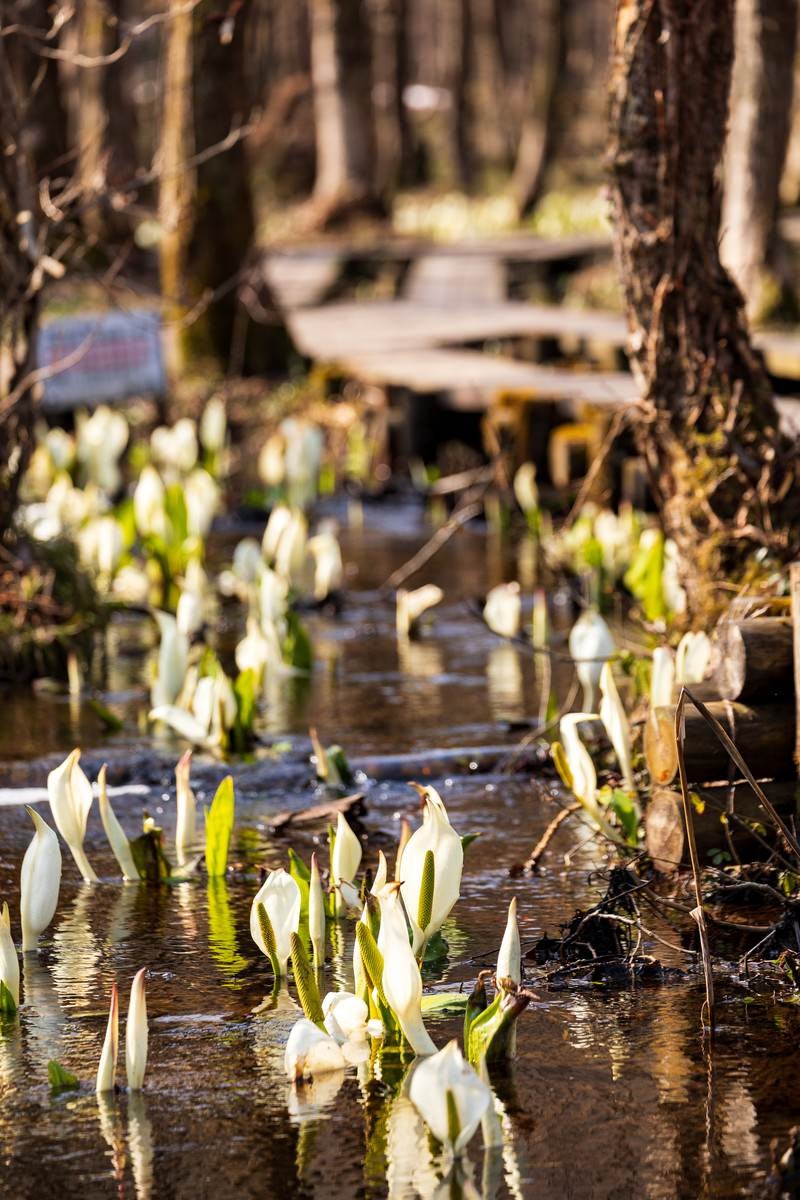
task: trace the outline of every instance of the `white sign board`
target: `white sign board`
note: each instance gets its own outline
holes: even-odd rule
[[[159,313],[148,310],[137,310],[130,312],[109,312],[54,319],[41,328],[38,340],[37,366],[45,369],[43,408],[52,411],[94,406],[139,395],[162,394],[166,386]]]

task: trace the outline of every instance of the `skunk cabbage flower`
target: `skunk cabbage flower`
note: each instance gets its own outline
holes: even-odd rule
[[[418,788],[425,805],[422,824],[411,836],[403,850],[401,872],[401,889],[403,901],[413,930],[413,953],[419,954],[426,940],[440,929],[459,897],[463,863],[463,849],[460,837],[451,825],[442,799],[434,787]],[[424,894],[431,882],[425,862],[430,851],[433,861],[432,898]],[[419,922],[427,917],[424,926]]]
[[[86,857],[83,847],[88,816],[92,803],[92,790],[90,782],[79,765],[80,749],[75,749],[60,766],[49,773],[47,780],[47,787],[52,814],[57,828],[69,849],[84,881],[96,883],[97,877]]]
[[[255,583],[258,578],[263,562],[261,547],[255,538],[248,537],[241,540],[234,549],[232,560],[232,570],[237,579],[246,584]]]
[[[650,697],[651,708],[671,705],[675,678],[675,654],[669,646],[659,646],[653,652]]]
[[[126,1025],[126,1071],[129,1090],[134,1091],[141,1089],[146,1069],[148,1046],[148,1027],[145,988],[146,968],[141,968],[135,976],[132,983]]]
[[[137,530],[141,536],[166,536],[167,520],[165,512],[165,489],[161,477],[155,468],[148,465],[143,468],[133,494],[133,502],[134,518]]]
[[[520,937],[517,919],[517,900],[514,896],[509,905],[506,927],[499,951],[496,973],[496,980],[511,979],[516,986],[521,986],[521,950]]]
[[[378,947],[383,958],[382,986],[384,994],[400,1026],[404,1036],[417,1055],[434,1054],[436,1048],[425,1027],[421,1016],[422,981],[419,967],[409,942],[405,918],[400,900],[399,885],[395,883],[385,886],[378,897],[381,913]]]
[[[281,424],[280,429],[284,442],[284,466],[286,479],[292,499],[297,504],[304,505],[313,500],[316,490],[324,443],[324,435],[321,429],[313,423],[302,418],[288,417]]]
[[[274,433],[265,442],[259,454],[257,467],[259,478],[268,487],[279,487],[285,479],[284,440],[280,433]]]
[[[227,432],[227,424],[225,404],[221,397],[211,397],[206,404],[199,423],[199,431],[200,441],[205,450],[215,455],[224,448]]]
[[[100,1094],[114,1090],[118,1054],[119,1034],[119,1016],[118,993],[116,983],[113,983],[107,1027],[96,1078],[96,1092]]]
[[[314,565],[313,584],[313,597],[318,602],[324,601],[327,597],[341,588],[343,580],[343,564],[340,546],[335,534],[331,529],[323,529],[308,540],[307,549],[313,560]]]
[[[271,509],[262,539],[262,555],[268,562],[272,562],[275,558],[280,541],[284,533],[291,524],[292,520],[292,511],[286,504],[277,504]]]
[[[304,1017],[293,1026],[285,1050],[284,1063],[287,1076],[292,1080],[301,1080],[343,1069],[348,1065],[344,1053],[336,1040],[325,1033],[311,1021]]]
[[[154,615],[159,627],[160,637],[156,677],[151,688],[151,704],[153,708],[174,704],[183,688],[188,664],[189,647],[188,638],[178,628],[176,618],[168,613],[157,610]]]
[[[176,784],[176,802],[177,814],[175,840],[176,856],[179,865],[183,865],[187,860],[196,843],[196,801],[190,785],[191,750],[187,750],[182,756],[176,766],[175,772]]]
[[[307,548],[307,524],[305,516],[298,510],[292,510],[288,521],[282,531],[276,546],[274,560],[274,568],[277,574],[285,580],[295,584],[304,580]]]
[[[612,633],[602,616],[594,609],[587,609],[577,620],[569,635],[569,651],[576,664],[576,671],[584,692],[584,709],[588,712],[594,708],[596,689],[599,682],[603,663],[615,653],[616,646]]]
[[[204,618],[203,607],[203,596],[191,590],[184,590],[180,594],[176,608],[176,625],[179,634],[190,637],[202,628]]]
[[[711,655],[711,642],[706,633],[689,631],[681,639],[677,647],[675,668],[676,674],[676,681],[680,684],[689,684],[702,682],[706,675],[709,667]]]
[[[39,936],[51,922],[57,906],[61,875],[61,852],[56,834],[32,808],[27,808],[35,827],[35,834],[25,853],[22,864],[20,882],[20,910],[22,933],[22,949],[25,953],[36,949]]]
[[[285,975],[288,961],[291,953],[291,935],[298,930],[301,905],[301,894],[297,883],[283,868],[271,872],[253,900],[250,915],[250,930],[252,938],[261,951],[271,959],[276,976]],[[259,906],[263,906],[268,922],[266,937],[259,918]]]
[[[464,1059],[456,1041],[453,1040],[443,1049],[418,1065],[413,1072],[409,1089],[409,1097],[433,1134],[453,1156],[460,1154],[471,1140],[492,1100],[492,1090]]]
[[[124,550],[123,531],[114,516],[103,516],[91,519],[78,533],[77,540],[80,559],[83,565],[95,572],[103,583],[107,586],[111,580]]]
[[[432,584],[428,584],[410,591],[398,589],[396,597],[396,627],[399,637],[409,637],[415,630],[422,615],[429,609],[439,604],[445,596],[442,589]]]
[[[121,483],[118,461],[127,443],[129,435],[128,424],[124,416],[105,405],[99,405],[90,416],[79,415],[76,424],[76,457],[84,466],[88,479],[110,495],[117,491]]]
[[[599,715],[614,748],[622,773],[625,788],[632,793],[636,791],[633,777],[629,723],[614,680],[610,663],[606,662],[602,668],[600,679],[601,702],[599,709]]]
[[[115,857],[120,867],[125,881],[138,881],[140,877],[132,855],[130,843],[115,814],[108,797],[106,782],[107,766],[103,763],[98,776],[99,808],[104,830]]]
[[[348,992],[329,992],[322,1001],[322,1009],[325,1027],[330,1036],[340,1045],[364,1042],[370,1037],[378,1037],[382,1035],[383,1029],[381,1022],[376,1020],[370,1020],[368,1006],[360,997]]]
[[[194,469],[184,482],[183,488],[186,505],[188,533],[203,540],[207,535],[220,505],[220,489],[213,477],[204,469],[199,467]]]
[[[362,856],[362,844],[351,828],[343,814],[339,812],[337,816],[337,823],[331,867],[331,881],[336,889],[335,904],[337,913],[342,912],[350,893],[345,885],[352,885],[359,868]]]
[[[571,786],[577,798],[585,805],[591,808],[596,808],[597,778],[594,763],[579,734],[578,725],[582,722],[596,720],[596,714],[586,713],[571,713],[562,717],[559,723],[559,733],[567,763],[572,779]]]
[[[487,595],[483,610],[483,618],[490,630],[503,637],[510,638],[516,637],[520,631],[521,617],[521,604],[519,583],[511,582],[495,586]]]
[[[19,962],[11,931],[10,914],[8,904],[4,902],[0,918],[0,980],[6,987],[16,1007],[19,1007],[20,993],[20,979]]]
[[[311,861],[309,887],[308,914],[309,934],[312,945],[315,971],[319,971],[324,963],[325,953],[326,924],[324,898],[319,871],[316,859],[316,855],[312,852]]]
[[[235,661],[239,671],[252,669],[260,679],[269,667],[280,667],[282,663],[281,647],[274,626],[269,624],[266,633],[255,617],[249,616],[247,620],[245,637],[237,644],[235,651]]]
[[[180,419],[172,426],[159,426],[153,432],[150,439],[150,448],[153,459],[173,478],[178,474],[187,474],[195,466],[198,456],[198,446],[195,424],[191,418],[185,417]]]
[[[536,468],[534,462],[524,462],[516,471],[513,481],[514,494],[521,509],[526,515],[536,511],[539,506],[539,497]]]

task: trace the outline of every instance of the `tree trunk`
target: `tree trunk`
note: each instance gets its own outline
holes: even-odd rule
[[[377,213],[382,211],[376,197],[375,180],[375,143],[373,127],[371,47],[365,0],[311,0],[311,56],[317,161],[315,185],[309,212],[315,225],[330,226],[358,213]]]
[[[763,548],[783,560],[795,553],[800,532],[797,455],[778,431],[778,420],[764,363],[750,342],[739,291],[720,263],[718,248],[720,204],[719,167],[724,142],[733,53],[733,0],[618,0],[611,85],[611,146],[616,245],[628,317],[631,364],[643,392],[636,432],[666,532],[677,542],[690,608],[696,613],[714,600],[713,579],[740,578],[751,551]]]
[[[748,315],[753,316],[775,305],[781,290],[789,291],[788,272],[782,265],[776,226],[779,187],[787,148],[791,120],[795,50],[797,41],[797,0],[736,0],[735,53],[731,99],[731,122],[726,149],[721,248],[721,259],[745,296]]]
[[[558,80],[564,65],[565,37],[565,9],[562,0],[538,0],[537,8],[535,57],[530,77],[526,110],[521,129],[515,165],[509,185],[509,191],[521,219],[532,211],[540,197],[545,173],[553,148],[555,102]]]
[[[470,64],[468,80],[470,133],[474,151],[474,158],[480,173],[485,173],[489,187],[508,166],[509,148],[506,133],[508,122],[504,99],[505,83],[500,50],[498,22],[495,0],[468,0],[470,7]]]
[[[36,52],[36,43],[23,38],[13,38],[8,49],[8,58],[13,64],[21,109],[22,143],[38,178],[64,178],[72,172],[72,163],[68,154],[69,146],[67,119],[57,61],[43,57]],[[47,0],[19,0],[15,16],[26,27],[37,31],[43,40],[51,27]]]
[[[470,21],[469,0],[442,0],[443,32],[441,39],[441,83],[447,94],[447,105],[443,114],[442,151],[436,173],[446,185],[465,188],[472,182],[473,166],[468,134],[468,103],[467,98],[469,71]]]
[[[256,265],[247,273],[245,264],[253,249],[255,226],[247,160],[243,140],[234,133],[248,120],[248,109],[234,83],[242,79],[244,52],[244,14],[239,11],[232,29],[213,0],[205,0],[188,13],[182,0],[172,0],[176,12],[169,22],[160,159],[161,176],[159,210],[163,232],[160,250],[161,283],[171,327],[169,358],[173,371],[180,371],[190,359],[211,360],[219,370],[233,367],[237,373],[268,373],[285,371],[294,352],[290,336]],[[256,311],[265,328],[252,329],[248,316]],[[186,163],[214,148],[205,160],[187,168]],[[231,133],[231,144],[222,151],[219,146]]]
[[[376,189],[388,207],[399,186],[412,180],[412,139],[411,130],[403,100],[403,92],[407,78],[407,0],[371,0],[371,9],[373,33],[373,100],[375,123],[376,163]]]
[[[0,538],[4,538],[11,526],[19,485],[32,452],[36,394],[29,380],[35,364],[35,341],[42,281],[33,171],[23,146],[22,110],[9,59],[7,38],[0,38]]]

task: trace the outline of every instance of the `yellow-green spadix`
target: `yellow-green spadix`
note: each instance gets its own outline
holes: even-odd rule
[[[59,893],[62,858],[57,836],[35,810],[27,808],[36,829],[34,836],[27,849],[22,862],[20,882],[20,908],[23,952],[36,950],[40,934],[48,927],[55,913]]]
[[[89,780],[79,765],[80,751],[76,747],[59,766],[48,774],[47,787],[53,819],[58,830],[68,847],[84,881],[96,883],[97,877],[86,857],[83,846],[89,812],[92,804],[92,789]]]
[[[415,1067],[409,1087],[409,1097],[431,1131],[450,1154],[455,1156],[463,1152],[477,1129],[492,1100],[491,1089],[464,1059],[457,1043],[454,1039],[443,1049]]]

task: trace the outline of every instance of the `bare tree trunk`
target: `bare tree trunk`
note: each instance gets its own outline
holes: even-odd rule
[[[725,157],[725,184],[722,221],[721,257],[746,298],[748,314],[754,316],[770,304],[770,294],[788,285],[788,271],[782,271],[776,225],[779,186],[785,160],[791,120],[795,50],[797,42],[797,0],[736,0],[735,53],[731,99],[731,122]]]
[[[733,53],[733,0],[618,0],[611,85],[611,162],[617,251],[628,316],[631,363],[643,393],[636,433],[667,534],[677,542],[691,609],[697,612],[713,599],[713,579],[741,578],[750,552],[763,548],[782,560],[796,552],[800,532],[797,454],[780,434],[766,367],[750,342],[739,291],[720,263],[718,248],[720,200],[718,173],[724,143]]]
[[[232,27],[213,0],[205,0],[188,13],[182,0],[173,0],[175,14],[169,23],[160,160],[161,282],[171,326],[170,365],[177,372],[191,359],[209,359],[221,369],[232,367],[238,372],[265,373],[285,370],[295,348],[256,265],[248,272],[245,265],[253,250],[255,226],[247,160],[242,139],[237,133],[248,119],[248,108],[235,84],[243,76],[244,14],[239,12]],[[249,328],[248,313],[255,313],[266,328]],[[209,151],[200,163],[185,165]],[[245,294],[248,301],[246,310],[240,301]]]
[[[36,395],[29,379],[35,363],[35,342],[42,280],[39,262],[40,253],[36,224],[37,209],[32,169],[25,152],[20,100],[14,81],[5,38],[0,38],[0,538],[5,537],[11,525],[19,485],[32,451]]]
[[[365,0],[311,0],[311,56],[317,157],[315,185],[310,210],[314,224],[328,226],[359,212],[381,212],[375,189],[375,144],[373,126],[371,47]]]
[[[376,164],[375,172],[377,193],[389,202],[403,182],[409,182],[412,174],[412,139],[411,130],[403,100],[403,93],[407,76],[407,0],[370,0],[373,32],[373,101],[375,124]]]
[[[442,0],[443,32],[440,52],[442,57],[441,80],[448,97],[448,103],[444,113],[443,159],[440,172],[446,183],[452,186],[468,187],[472,180],[473,165],[468,133],[468,97],[470,26],[469,0]]]
[[[562,0],[538,0],[536,15],[536,43],[535,56],[528,89],[527,111],[522,124],[514,169],[509,184],[509,192],[515,204],[519,217],[527,216],[534,208],[540,197],[546,168],[551,156],[553,145],[555,102],[558,79],[564,63],[565,36],[564,5]]]
[[[20,106],[23,144],[38,177],[61,178],[71,174],[72,164],[68,157],[69,144],[66,109],[64,105],[57,61],[38,54],[36,41],[15,37],[8,49],[9,61],[13,64]],[[51,26],[47,0],[19,0],[15,17],[28,28],[37,31],[43,41]]]
[[[508,123],[504,109],[504,83],[495,0],[468,0],[470,7],[470,29],[469,114],[471,139],[474,147],[474,158],[479,170],[488,173],[489,182],[508,167],[509,147],[506,134]]]

